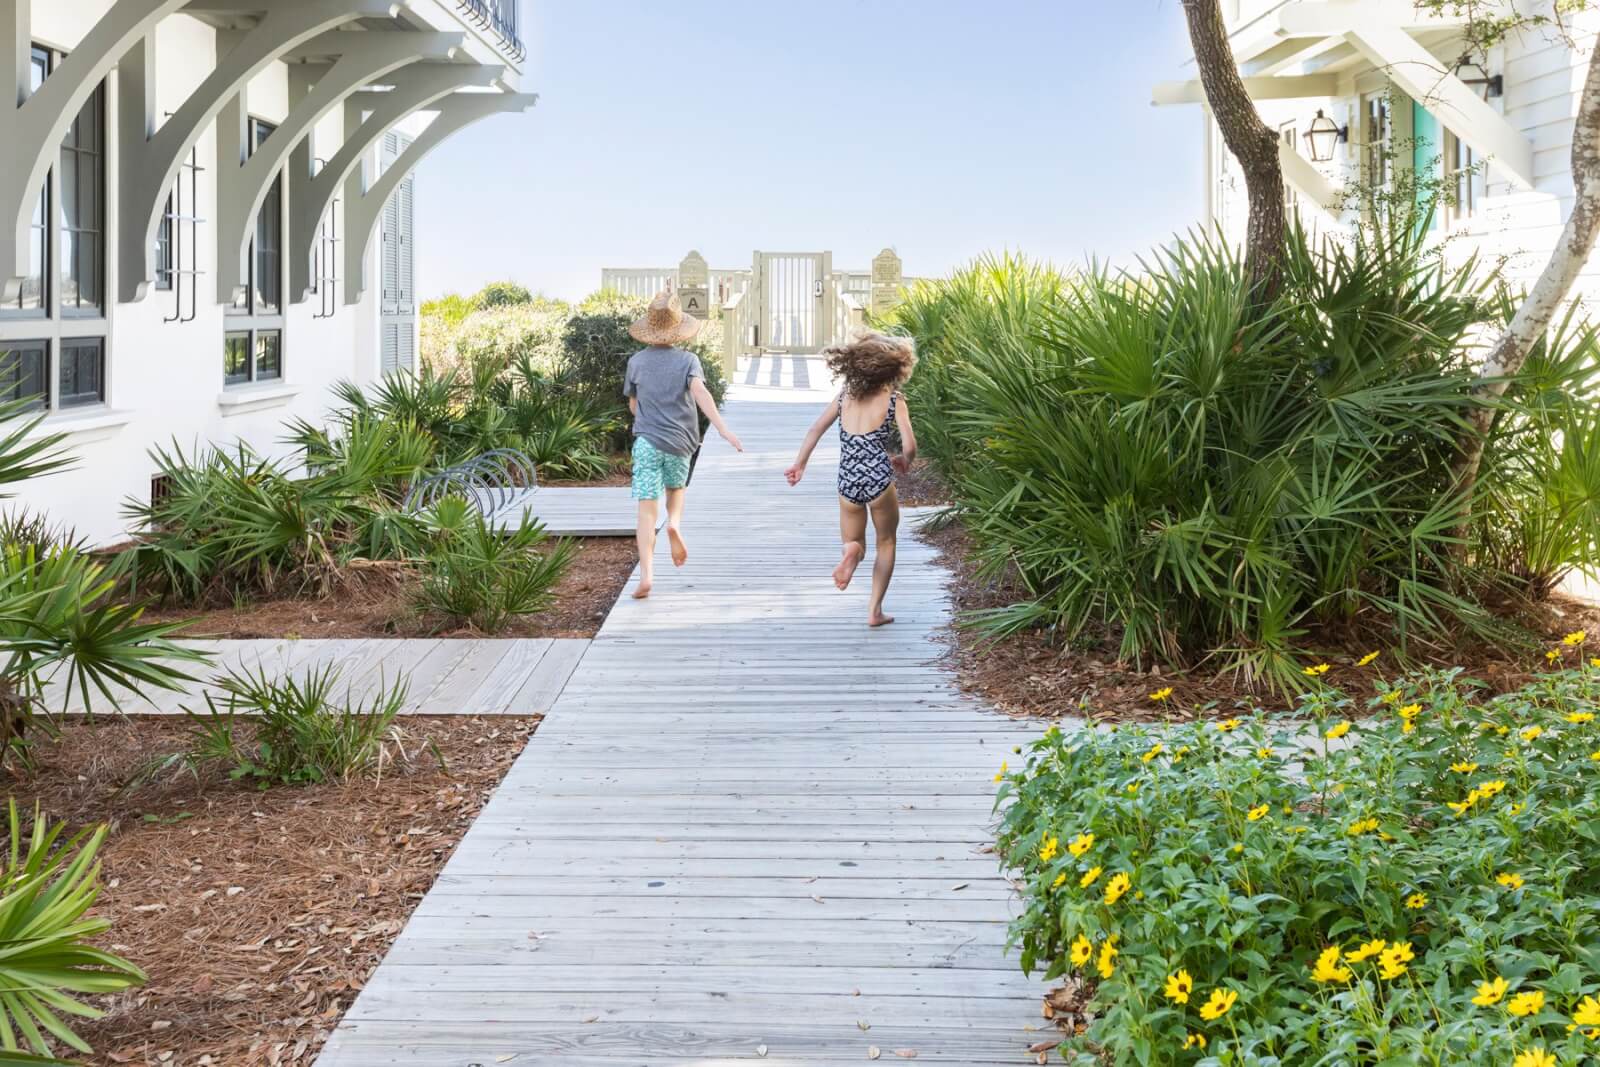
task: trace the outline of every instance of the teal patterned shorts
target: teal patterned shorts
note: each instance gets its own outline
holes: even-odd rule
[[[633,445],[632,486],[632,497],[636,500],[654,500],[661,497],[664,489],[681,489],[686,485],[689,472],[689,457],[662,452],[643,437],[636,437]]]

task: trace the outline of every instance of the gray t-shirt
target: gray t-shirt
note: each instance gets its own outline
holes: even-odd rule
[[[634,354],[627,365],[624,383],[624,396],[637,397],[638,407],[633,426],[634,435],[645,439],[662,452],[686,457],[693,454],[700,442],[698,411],[690,389],[690,379],[704,377],[698,356],[679,348],[647,348]]]

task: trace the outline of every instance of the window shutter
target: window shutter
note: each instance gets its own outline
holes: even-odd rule
[[[414,320],[407,319],[395,325],[397,333],[397,344],[396,367],[413,373],[416,368],[416,325]]]
[[[380,366],[382,375],[392,374],[399,366],[399,326],[392,322],[384,322],[381,329],[381,359]]]
[[[394,198],[396,221],[396,293],[394,298],[402,313],[412,313],[415,303],[414,295],[413,194],[413,179],[409,177],[398,185]]]

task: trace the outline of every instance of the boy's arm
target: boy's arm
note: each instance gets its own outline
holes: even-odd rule
[[[636,418],[638,414],[638,403],[636,395],[628,395],[628,406],[631,414]]]
[[[798,484],[802,477],[811,455],[824,433],[839,416],[839,406],[838,399],[834,397],[808,430],[794,464],[786,470],[785,476],[791,486]]]
[[[690,391],[700,411],[704,413],[714,428],[738,451],[743,452],[742,442],[727,426],[712,396],[701,378],[697,376],[690,379]]]

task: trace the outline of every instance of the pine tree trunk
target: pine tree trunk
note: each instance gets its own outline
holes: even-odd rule
[[[1279,289],[1286,234],[1286,205],[1277,135],[1261,118],[1244,85],[1230,47],[1218,0],[1181,0],[1207,104],[1220,129],[1226,146],[1239,162],[1245,178],[1249,207],[1246,243],[1246,269],[1252,285],[1252,300],[1258,307],[1275,297]]]
[[[1520,371],[1533,347],[1544,336],[1590,254],[1600,231],[1600,47],[1596,47],[1590,59],[1572,138],[1571,170],[1575,200],[1560,238],[1543,271],[1482,364],[1476,393],[1490,402],[1505,393],[1509,377]],[[1461,539],[1458,550],[1464,550],[1472,495],[1478,477],[1486,436],[1496,411],[1492,403],[1483,403],[1468,413],[1471,429],[1463,435],[1456,465],[1456,486],[1461,495],[1461,522],[1456,532]]]

